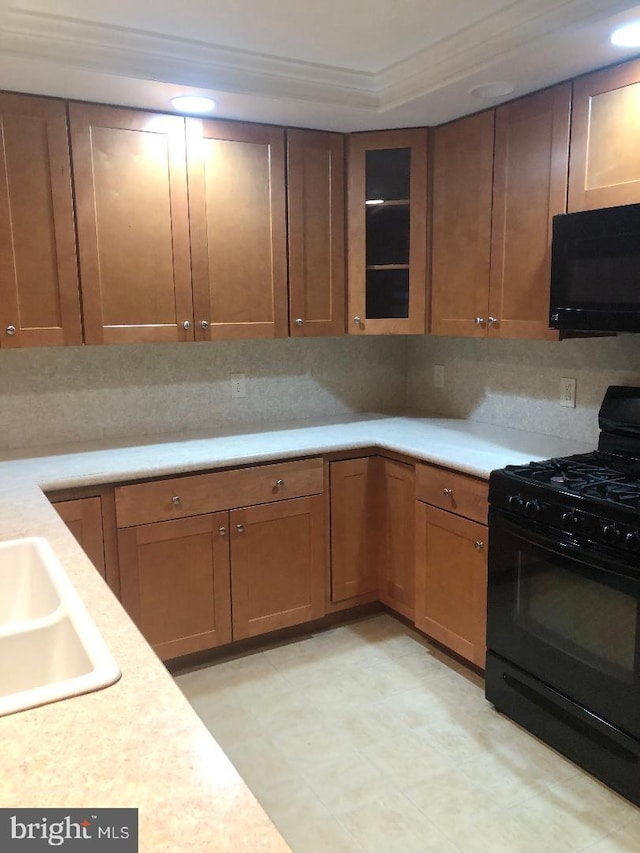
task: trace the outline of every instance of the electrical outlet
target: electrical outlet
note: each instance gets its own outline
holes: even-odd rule
[[[433,386],[436,388],[444,388],[445,382],[445,372],[444,365],[434,364],[433,367]]]
[[[245,374],[243,373],[230,374],[231,394],[231,398],[246,398],[246,389]]]
[[[566,407],[576,407],[576,378],[561,378],[560,405]]]

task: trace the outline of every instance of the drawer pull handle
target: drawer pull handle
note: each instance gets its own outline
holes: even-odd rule
[[[276,482],[276,488],[280,489],[284,487],[284,480],[280,479],[279,478]]]
[[[243,533],[245,532],[245,528],[244,525],[240,524],[237,524],[236,527],[238,533]]]
[[[480,541],[481,540],[476,540],[474,543],[474,548],[479,551],[483,550],[484,546],[484,542]]]
[[[218,532],[220,536],[225,536],[227,532],[227,528],[223,526],[222,526],[218,528]]]
[[[181,502],[181,498],[177,495],[175,495],[171,498],[173,506],[180,506]]]
[[[452,497],[453,493],[453,490],[450,488],[444,488],[443,491],[443,495],[446,497]]]

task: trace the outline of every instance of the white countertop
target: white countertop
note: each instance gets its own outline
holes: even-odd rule
[[[24,450],[0,454],[0,540],[42,535],[50,541],[122,671],[121,681],[107,689],[0,719],[0,807],[81,807],[128,806],[140,809],[140,850],[277,851],[289,849],[221,751],[41,491],[115,482],[357,448],[379,447],[486,478],[493,468],[592,449],[582,443],[467,421],[366,415],[338,421],[286,424],[231,431],[177,435]],[[189,843],[185,848],[184,825],[192,828]]]

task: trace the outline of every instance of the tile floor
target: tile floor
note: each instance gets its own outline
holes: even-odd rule
[[[430,851],[437,853],[561,853],[584,850],[590,853],[640,853],[640,811],[497,712],[484,700],[482,679],[434,648],[421,636],[386,614],[317,633],[296,641],[177,675],[176,681],[259,800],[295,853],[384,853]]]

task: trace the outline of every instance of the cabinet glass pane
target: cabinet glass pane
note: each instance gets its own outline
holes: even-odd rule
[[[411,148],[401,148],[397,149],[382,149],[370,150],[366,152],[366,200],[381,199],[385,201],[394,200],[408,200],[410,196],[410,170]]]
[[[396,318],[407,318],[409,307],[409,269],[381,270],[373,270],[369,269],[366,273],[366,318],[371,319]]]
[[[366,265],[409,264],[409,241],[410,229],[409,204],[388,206],[369,206],[366,210]]]

